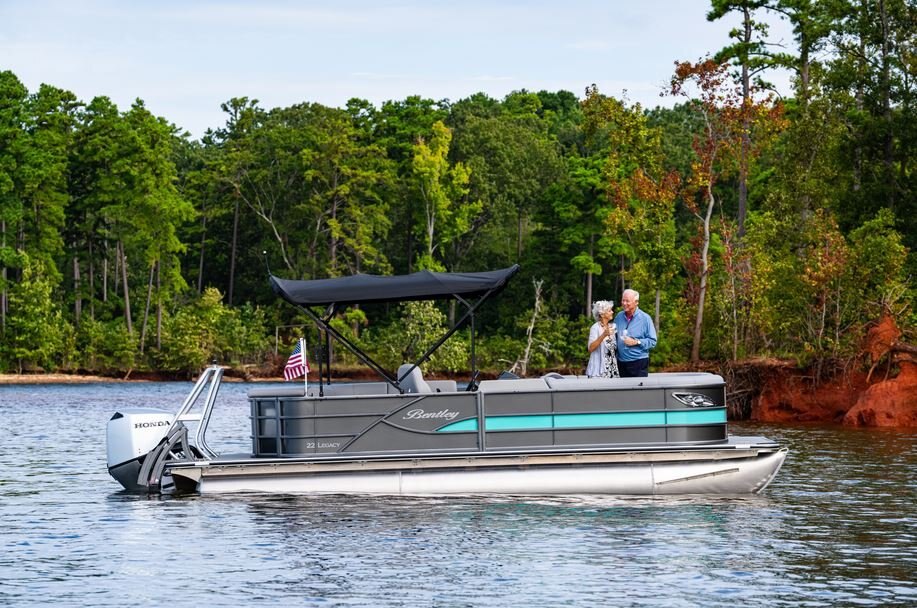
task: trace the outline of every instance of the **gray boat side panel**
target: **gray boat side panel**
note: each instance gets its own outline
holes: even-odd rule
[[[360,452],[398,452],[416,450],[429,450],[434,449],[438,452],[444,450],[457,449],[478,450],[478,432],[452,433],[446,433],[435,435],[415,432],[394,427],[383,422],[375,426],[369,431],[358,437],[345,449],[343,453]]]
[[[303,420],[302,422],[307,423],[311,422],[314,429],[312,433],[301,433],[304,435],[338,435],[342,434],[353,435],[359,434],[379,420],[379,416],[371,415],[373,416],[357,416],[316,418],[311,420]],[[287,421],[288,425],[287,428],[293,428],[288,424],[293,421]],[[286,433],[290,436],[298,433]]]
[[[289,438],[282,440],[283,448],[283,453],[291,455],[302,455],[328,453],[337,453],[354,438],[349,435],[341,435],[339,436],[328,436],[305,438]]]
[[[554,442],[553,431],[549,430],[539,430],[535,431],[486,432],[485,443],[487,449],[495,449],[517,447],[541,447],[553,445]]]
[[[725,390],[725,386],[701,386],[703,387],[674,388],[665,390],[665,405],[666,409],[690,409],[686,404],[676,398],[675,395],[684,393],[693,394],[701,394],[711,399],[717,407],[725,407],[726,403]]]
[[[305,389],[302,385],[293,388],[285,387],[281,388],[273,387],[257,387],[249,390],[248,395],[248,399],[266,398],[270,399],[280,397],[301,397],[305,395]]]
[[[489,393],[481,395],[483,410],[486,416],[516,415],[525,414],[551,413],[553,409],[552,393],[548,392],[535,392],[533,393]]]
[[[625,428],[574,429],[554,430],[554,446],[584,445],[602,445],[611,443],[634,444],[665,443],[666,439],[666,427],[629,427]]]
[[[301,399],[295,400],[280,400],[280,413],[281,417],[290,417],[311,416],[315,414],[315,402],[311,400]]]
[[[727,436],[726,423],[721,424],[701,425],[669,426],[666,429],[666,440],[669,442],[716,442],[725,440]]]
[[[554,414],[599,414],[657,412],[665,419],[665,412],[697,412],[706,408],[702,399],[687,399],[688,404],[702,403],[701,407],[691,407],[674,396],[679,393],[704,395],[717,407],[725,407],[725,393],[720,376],[701,374],[653,374],[647,379],[588,379],[575,377],[482,381],[480,391],[374,395],[350,394],[321,398],[287,397],[253,397],[254,422],[253,454],[258,457],[293,457],[320,453],[400,453],[414,451],[432,454],[440,450],[464,450],[631,445],[716,442],[726,440],[726,425],[715,418],[676,416],[670,425],[581,428],[530,428],[546,425],[536,418]],[[478,412],[487,417],[522,416],[518,426],[503,420],[494,425],[509,428],[485,431]],[[477,420],[478,431],[436,432],[441,428],[454,422]],[[390,386],[385,383],[355,383],[345,386],[375,389]],[[575,391],[547,388],[553,382],[568,389],[576,386],[587,387]],[[605,418],[584,418],[584,426]],[[471,429],[468,423],[455,428]],[[681,424],[687,420],[702,424]],[[614,385],[616,389],[601,388]]]
[[[320,393],[323,393],[325,398],[332,397],[341,397],[361,395],[384,395],[388,392],[387,387],[390,386],[387,382],[354,382],[352,383],[337,383],[321,386],[317,384],[309,385],[308,394],[309,397],[318,398]]]
[[[363,396],[356,396],[349,398],[327,400],[315,399],[315,415],[365,414],[370,413],[380,415],[385,415],[411,402],[425,397],[428,395],[415,395]]]
[[[386,417],[386,421],[394,425],[420,431],[431,432],[450,423],[477,417],[477,396],[473,393],[434,393],[425,395],[420,399],[406,400],[404,404]],[[429,447],[434,448],[439,442],[438,436],[431,436]]]
[[[493,380],[480,381],[478,391],[484,394],[503,393],[525,393],[546,392],[550,389],[543,378],[531,379],[515,379]]]
[[[578,390],[594,390],[611,391],[623,389],[643,387],[682,388],[723,385],[724,381],[721,376],[707,373],[661,373],[639,378],[588,378],[578,377],[574,379],[570,378],[559,378],[551,376],[546,376],[545,381],[551,389],[559,391]]]
[[[280,455],[290,457],[322,451],[337,451],[352,443],[351,451],[361,449],[375,451],[401,451],[413,449],[434,450],[456,448],[477,448],[477,432],[459,439],[449,438],[453,433],[433,434],[437,429],[453,422],[477,417],[477,397],[475,393],[457,392],[373,397],[354,396],[348,399],[318,400],[309,399],[279,400],[255,400],[258,435],[253,441],[254,453],[259,456]],[[393,426],[399,428],[397,441],[391,438]],[[288,415],[277,418],[278,407]],[[412,433],[416,436],[407,441],[403,435]],[[340,437],[340,441],[328,440],[331,436]]]
[[[554,413],[595,412],[636,411],[661,410],[665,408],[665,393],[660,389],[650,389],[645,388],[615,391],[558,391],[553,393]]]
[[[346,432],[341,430],[329,431],[320,431],[316,430],[316,421],[314,417],[304,417],[300,418],[286,419],[281,422],[282,434],[286,436],[312,436],[319,432],[333,432],[335,433]],[[262,433],[263,436],[268,433]]]

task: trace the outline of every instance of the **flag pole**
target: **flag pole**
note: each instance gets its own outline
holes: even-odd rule
[[[299,339],[301,349],[303,370],[304,386],[304,396],[307,396],[308,392],[308,372],[309,368],[307,363],[308,359],[307,360],[306,342],[304,336]]]

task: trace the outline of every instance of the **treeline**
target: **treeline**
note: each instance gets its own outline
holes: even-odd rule
[[[583,366],[591,300],[618,299],[624,286],[635,288],[661,331],[653,365],[778,355],[808,362],[855,356],[864,325],[887,309],[911,332],[917,208],[913,162],[917,123],[914,106],[914,7],[906,2],[714,2],[709,18],[737,22],[734,44],[705,60],[675,64],[668,94],[678,97],[675,107],[646,109],[588,87],[582,100],[569,91],[513,92],[500,101],[481,93],[452,103],[414,96],[380,105],[353,98],[344,109],[309,103],[267,110],[248,97],[225,102],[225,124],[196,141],[138,101],[123,111],[103,96],[86,103],[50,84],[30,93],[13,72],[0,71],[0,371],[153,369],[194,372],[211,360],[236,365],[261,365],[298,335],[304,316],[276,301],[267,284],[268,271],[287,278],[323,278],[358,273],[406,273],[420,270],[475,271],[521,264],[522,272],[481,318],[477,360],[486,368]],[[414,305],[342,311],[336,324],[391,368],[425,349],[456,316],[454,308]],[[797,53],[774,53],[761,18],[768,12],[781,14],[792,23]],[[771,96],[764,78],[777,66],[795,73],[793,98]],[[466,334],[430,364],[441,369],[468,368]]]

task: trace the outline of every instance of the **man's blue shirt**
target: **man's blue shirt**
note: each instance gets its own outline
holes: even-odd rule
[[[633,361],[648,358],[650,349],[654,348],[657,342],[657,334],[652,319],[649,315],[638,308],[629,323],[623,310],[616,315],[614,320],[616,327],[617,357],[619,361]],[[637,346],[628,346],[624,344],[623,340],[625,328],[628,332],[628,336],[638,340],[642,343]]]

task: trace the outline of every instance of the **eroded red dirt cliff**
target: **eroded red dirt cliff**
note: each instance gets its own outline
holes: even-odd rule
[[[760,390],[751,401],[749,416],[752,420],[767,422],[831,422],[854,426],[917,427],[917,348],[901,341],[901,333],[892,317],[886,314],[867,333],[863,346],[864,360],[872,366],[868,371],[841,369],[828,378],[816,381],[813,374],[786,363],[768,363],[755,374]]]

